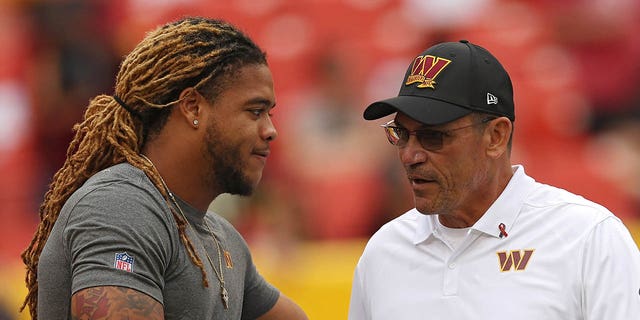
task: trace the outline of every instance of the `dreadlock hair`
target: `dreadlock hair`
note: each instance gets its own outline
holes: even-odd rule
[[[68,148],[65,163],[55,174],[39,210],[40,222],[31,243],[21,256],[26,266],[26,282],[28,293],[20,310],[28,306],[32,319],[37,319],[37,294],[38,290],[37,269],[40,255],[65,202],[89,177],[106,168],[124,161],[143,170],[169,204],[169,195],[156,169],[140,155],[141,148],[162,130],[173,107],[179,100],[179,95],[185,88],[193,87],[199,90],[204,96],[213,101],[236,71],[245,66],[253,64],[267,64],[265,53],[247,36],[228,22],[197,17],[188,17],[162,26],[147,34],[144,38],[123,61],[116,78],[114,96],[100,95],[90,101],[84,115],[84,119],[73,127],[75,135]],[[193,263],[201,270],[203,285],[208,286],[207,276],[202,263],[185,231],[186,220],[168,205],[177,224],[180,237]]]

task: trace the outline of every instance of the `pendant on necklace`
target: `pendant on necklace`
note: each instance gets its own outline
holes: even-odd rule
[[[225,287],[221,286],[221,298],[225,309],[228,309],[229,307],[229,299],[228,292]]]

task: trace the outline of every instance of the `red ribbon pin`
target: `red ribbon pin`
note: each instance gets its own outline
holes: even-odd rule
[[[506,231],[506,227],[504,223],[500,223],[498,227],[500,231],[500,235],[499,236],[500,238],[507,237],[508,235],[508,233]]]

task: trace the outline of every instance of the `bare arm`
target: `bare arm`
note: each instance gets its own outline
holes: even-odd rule
[[[290,299],[282,294],[280,296],[274,307],[262,316],[257,319],[262,320],[308,320],[308,318],[304,311],[294,302]]]
[[[164,319],[164,313],[162,304],[149,296],[136,290],[123,287],[111,286],[102,286],[84,289],[77,292],[71,297],[71,315],[73,320],[80,319],[84,320],[95,319],[129,319],[133,320],[140,319],[151,319],[160,320]]]

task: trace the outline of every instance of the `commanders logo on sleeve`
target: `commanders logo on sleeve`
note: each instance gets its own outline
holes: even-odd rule
[[[121,253],[116,253],[115,256],[114,267],[117,269],[124,270],[122,271],[132,272],[134,263],[134,258],[130,255],[125,252]]]

